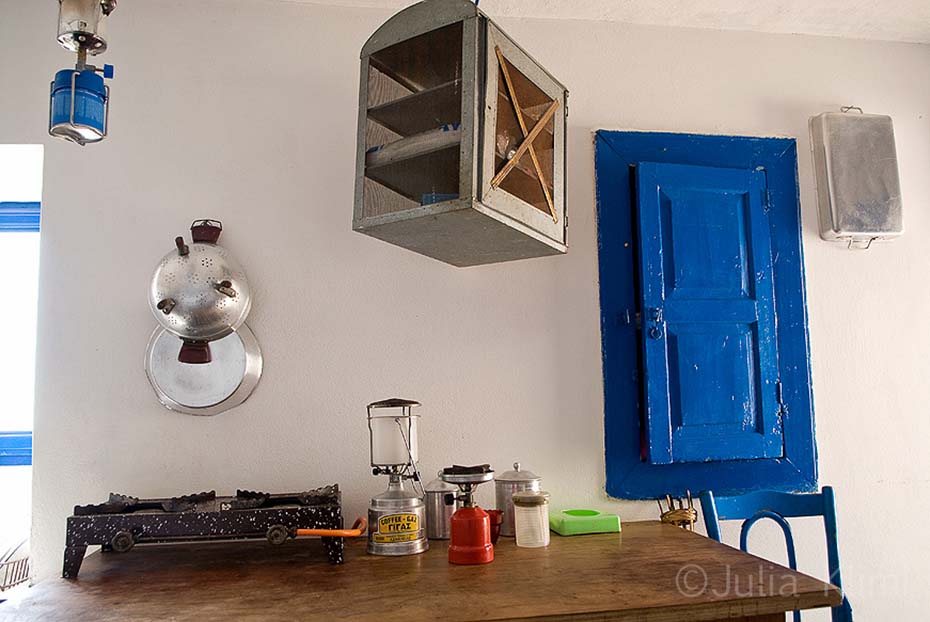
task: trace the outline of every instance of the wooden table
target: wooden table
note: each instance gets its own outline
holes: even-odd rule
[[[0,622],[58,621],[165,621],[376,620],[386,622],[502,620],[617,621],[655,622],[725,620],[732,622],[783,622],[785,611],[839,605],[842,595],[837,588],[681,529],[653,522],[624,524],[623,533],[565,538],[555,535],[547,549],[521,549],[503,537],[496,547],[496,561],[484,566],[452,566],[446,561],[446,543],[433,542],[430,551],[422,555],[391,559],[366,555],[363,540],[349,542],[344,566],[329,566],[318,541],[290,541],[277,548],[262,542],[218,543],[139,547],[125,554],[90,555],[75,582],[58,579],[41,582],[21,602],[0,604]]]

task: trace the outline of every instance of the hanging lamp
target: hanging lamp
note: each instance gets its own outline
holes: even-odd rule
[[[50,94],[49,135],[84,145],[101,141],[107,136],[109,104],[109,88],[103,81],[113,77],[113,68],[110,64],[99,68],[87,63],[87,55],[96,56],[106,51],[105,25],[106,19],[116,8],[117,0],[59,0],[59,17],[58,42],[66,49],[77,54],[77,61],[74,69],[64,69],[57,72],[51,84]]]

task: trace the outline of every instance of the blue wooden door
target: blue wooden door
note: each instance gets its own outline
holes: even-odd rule
[[[643,162],[636,165],[640,261],[641,309],[648,457],[654,464],[782,457],[783,453],[769,223],[765,207],[766,188],[764,171]]]

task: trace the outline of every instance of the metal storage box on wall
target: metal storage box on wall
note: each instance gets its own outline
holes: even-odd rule
[[[565,181],[566,89],[468,0],[426,0],[399,12],[376,31],[362,48],[355,202],[352,229],[459,267],[566,253]]]
[[[840,112],[828,112],[810,118],[811,146],[818,199],[821,237],[825,240],[846,242],[849,248],[868,249],[874,240],[891,240],[904,234],[903,214],[897,157],[892,119],[886,115],[864,114],[859,107],[843,107]]]

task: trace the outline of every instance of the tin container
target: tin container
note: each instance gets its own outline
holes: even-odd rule
[[[438,477],[425,487],[426,523],[427,537],[431,540],[449,540],[451,533],[451,517],[460,506],[457,501],[458,487],[452,484],[448,483]]]
[[[536,492],[540,490],[541,478],[531,471],[522,470],[520,463],[516,461],[513,465],[513,470],[504,472],[495,478],[495,487],[496,507],[503,512],[503,519],[500,532],[502,536],[515,537],[515,528],[513,494],[520,492]]]
[[[429,547],[425,532],[426,512],[424,503],[415,492],[405,489],[402,482],[392,480],[387,491],[371,499],[371,504],[368,511],[369,529],[368,554],[394,556],[412,555],[426,551]]]
[[[903,213],[896,147],[892,120],[890,116],[863,113],[856,107],[845,107],[843,112],[827,112],[811,118],[809,124],[820,220],[821,237],[826,240],[846,242],[850,248],[867,249],[874,240],[891,240],[904,234]]]

